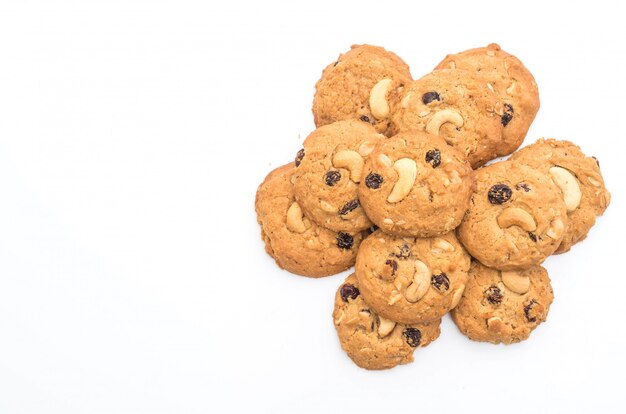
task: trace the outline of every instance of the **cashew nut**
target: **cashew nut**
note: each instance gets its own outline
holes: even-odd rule
[[[503,284],[510,290],[521,295],[526,293],[530,287],[530,277],[521,275],[518,271],[502,271],[501,276]]]
[[[365,157],[369,155],[374,149],[376,145],[377,141],[365,140],[359,147],[358,152],[361,156]]]
[[[299,233],[304,233],[311,225],[309,221],[303,215],[301,208],[297,202],[293,202],[289,208],[287,212],[286,224],[288,229],[294,232]]]
[[[413,282],[407,288],[405,292],[405,297],[407,301],[414,303],[418,301],[425,295],[428,290],[430,286],[431,273],[428,267],[422,261],[416,260],[415,263],[415,273],[413,277]]]
[[[362,157],[358,152],[350,150],[342,150],[335,154],[332,161],[333,165],[337,168],[347,168],[350,172],[350,179],[354,182],[359,184],[361,177],[363,169],[364,161]]]
[[[386,167],[390,167],[392,166],[392,162],[390,158],[384,154],[380,154],[378,157],[378,161]]]
[[[558,166],[554,166],[549,169],[549,171],[555,184],[561,189],[568,213],[574,211],[580,204],[582,195],[580,187],[577,180],[570,171]]]
[[[388,202],[393,203],[401,201],[409,194],[415,182],[417,171],[417,166],[415,161],[409,158],[403,158],[396,161],[393,166],[398,175],[398,179],[387,199]]]
[[[498,225],[502,228],[506,228],[510,227],[514,225],[518,226],[527,232],[536,230],[536,225],[535,221],[531,215],[527,212],[521,208],[509,207],[502,212],[497,218]]]
[[[333,213],[331,214],[337,213],[338,209],[326,201],[322,200],[320,202],[320,206],[322,210],[328,213]]]
[[[550,227],[546,233],[547,236],[555,240],[559,239],[562,235],[564,230],[564,225],[563,221],[559,218],[555,218],[551,223]]]
[[[453,296],[452,301],[450,306],[450,310],[451,309],[457,308],[456,307],[460,301],[463,295],[465,287],[464,283],[456,290]]]
[[[389,105],[387,101],[386,96],[392,84],[392,79],[385,78],[381,80],[373,86],[370,92],[369,103],[372,114],[376,119],[384,119],[389,115],[390,109]]]
[[[379,315],[379,322],[378,333],[381,338],[386,336],[389,335],[396,325],[396,322],[389,320],[384,318]]]
[[[439,131],[442,125],[446,123],[451,123],[457,127],[462,127],[464,123],[463,117],[457,112],[453,110],[449,109],[444,109],[439,111],[432,116],[428,122],[425,129],[427,132],[433,135],[439,135]]]
[[[448,253],[453,252],[455,249],[453,245],[447,241],[441,238],[437,238],[433,243],[433,247],[431,250],[433,254],[439,255],[445,252]]]

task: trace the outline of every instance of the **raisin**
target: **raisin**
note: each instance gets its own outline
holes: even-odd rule
[[[446,274],[442,272],[442,273],[437,275],[433,275],[431,279],[431,283],[437,290],[441,291],[445,291],[449,290],[450,284],[449,279]]]
[[[305,155],[305,153],[304,149],[300,149],[297,153],[296,157],[295,158],[295,166],[298,167],[301,163],[301,162]]]
[[[531,232],[528,232],[529,237],[533,242],[537,242],[540,237],[538,237],[535,233]]]
[[[403,246],[398,246],[399,252],[394,254],[397,258],[402,260],[406,259],[411,255],[411,251],[409,246],[406,244],[401,245]]]
[[[504,127],[506,127],[509,123],[512,120],[514,111],[512,106],[510,104],[506,103],[504,104],[505,110],[501,118],[501,122]]]
[[[343,232],[339,232],[336,238],[337,244],[338,247],[344,249],[351,249],[353,245],[354,239],[352,235]]]
[[[370,118],[368,116],[364,115],[363,114],[360,118],[361,121],[368,123],[370,122]]]
[[[421,331],[418,329],[410,327],[407,327],[403,333],[403,336],[405,340],[410,347],[414,347],[414,348],[420,345],[421,339]]]
[[[495,305],[499,305],[502,301],[503,297],[503,295],[501,291],[497,286],[493,285],[488,288],[488,289],[484,291],[484,295],[488,302]]]
[[[398,264],[396,260],[391,259],[387,259],[389,260],[386,260],[385,264],[391,268],[390,278],[392,278],[393,279],[398,268]]]
[[[325,173],[325,181],[326,185],[330,186],[334,186],[341,178],[341,173],[338,171],[332,170]]]
[[[383,182],[383,178],[380,174],[374,173],[369,173],[366,177],[365,182],[366,186],[371,189],[377,189],[381,186]]]
[[[349,284],[344,284],[340,289],[340,295],[342,299],[344,302],[348,302],[348,298],[355,299],[359,296],[360,292],[358,288],[353,285]]]
[[[435,91],[431,91],[431,92],[424,93],[422,97],[422,101],[426,106],[430,103],[435,100],[437,101],[441,101],[440,95],[436,92]]]
[[[348,202],[339,210],[338,214],[341,215],[346,215],[360,206],[359,199],[355,199]]]
[[[502,204],[506,202],[511,198],[512,194],[512,190],[505,184],[496,184],[491,187],[488,192],[488,198],[491,204],[495,204],[497,205]]]
[[[517,191],[521,190],[525,190],[523,191],[528,192],[531,190],[527,183],[522,182],[517,184],[516,185],[515,187]]]
[[[538,317],[541,316],[542,311],[542,307],[541,306],[538,302],[533,299],[524,307],[524,311],[526,318],[529,322],[536,322]]]
[[[426,162],[430,163],[433,168],[434,168],[438,167],[441,163],[441,154],[439,150],[437,149],[432,149],[434,150],[430,150],[426,153],[425,160]]]

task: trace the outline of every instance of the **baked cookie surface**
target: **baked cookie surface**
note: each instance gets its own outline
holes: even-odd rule
[[[294,188],[296,199],[301,206],[306,216],[320,225],[335,231],[356,232],[367,229],[372,223],[361,206],[357,194],[365,160],[374,147],[384,136],[376,132],[372,126],[356,120],[338,122],[320,127],[311,133],[304,141],[303,155],[296,164]]]
[[[596,221],[596,216],[602,215],[610,203],[610,194],[605,186],[597,159],[585,155],[578,146],[568,141],[549,139],[541,139],[532,144],[523,148],[512,155],[510,159],[538,170],[551,177],[562,193],[567,209],[569,221],[563,239],[555,253],[561,253],[569,251],[574,244],[585,239],[589,231]]]
[[[500,155],[510,154],[521,145],[540,107],[538,87],[533,76],[518,58],[502,50],[498,44],[493,43],[485,47],[472,49],[456,54],[449,55],[434,69],[458,69],[471,71],[481,78],[502,100],[504,104],[504,110],[500,115],[504,139]]]
[[[418,347],[425,347],[440,336],[440,319],[427,324],[411,325],[405,325],[382,318],[364,301],[360,294],[358,282],[353,273],[342,284],[336,292],[333,316],[334,324],[342,347],[353,361],[362,368],[373,370],[388,369],[400,364],[408,363],[413,361],[413,352]]]
[[[431,322],[439,319],[458,303],[464,288],[470,264],[470,258],[452,232],[439,237],[427,238],[399,238],[388,235],[378,230],[364,240],[358,252],[355,273],[359,283],[361,294],[374,310],[385,318],[407,324]]]
[[[521,341],[527,339],[532,331],[540,324],[546,320],[549,309],[554,297],[547,271],[542,266],[535,266],[522,271],[500,271],[486,267],[477,261],[473,261],[464,293],[457,307],[452,310],[451,315],[453,320],[461,332],[473,340],[507,344]]]
[[[388,233],[399,236],[430,237],[447,233],[459,225],[469,205],[469,198],[473,191],[473,172],[466,158],[461,152],[447,144],[442,138],[419,131],[407,131],[379,142],[365,162],[363,177],[359,185],[359,199],[368,216],[375,224]]]
[[[315,86],[316,90],[314,97],[312,109],[315,123],[317,127],[346,119],[358,119],[364,122],[372,124],[378,132],[386,134],[390,133],[390,115],[399,102],[399,95],[403,87],[412,81],[408,65],[397,56],[381,47],[366,45],[353,45],[351,50],[339,56],[337,60],[326,67]]]
[[[470,254],[485,265],[500,270],[512,270],[521,269],[540,264],[557,249],[563,238],[564,231],[568,224],[566,207],[559,189],[547,175],[514,161],[501,161],[475,171],[476,189],[470,200],[470,207],[457,231],[458,237]]]
[[[420,130],[442,137],[449,144],[460,150],[468,159],[474,169],[505,153],[502,135],[501,115],[504,107],[500,99],[493,90],[489,89],[486,83],[472,72],[460,70],[443,69],[434,71],[406,86],[403,91],[400,104],[392,116],[393,128],[394,133],[413,129]]]
[[[258,222],[261,226],[261,236],[265,243],[266,252],[273,258],[280,267],[290,272],[309,277],[320,277],[338,273],[350,267],[354,264],[359,245],[362,238],[361,233],[334,232],[319,226],[304,217],[300,207],[294,198],[292,179],[294,171],[294,162],[271,171],[256,192],[255,208]]]

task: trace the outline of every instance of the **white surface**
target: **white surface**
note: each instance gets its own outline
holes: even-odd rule
[[[471,3],[312,2],[308,4],[260,2],[134,2],[121,0],[90,4],[83,2],[2,2],[0,15],[0,413],[22,413],[343,412],[617,412],[623,410],[626,335],[624,327],[624,165],[625,27],[617,3]],[[253,208],[255,189],[269,170],[291,160],[313,125],[310,110],[314,84],[324,67],[354,43],[382,44],[408,61],[416,78],[428,72],[446,54],[494,42],[520,57],[536,76],[543,103],[526,143],[546,135],[573,140],[601,160],[604,176],[614,200],[587,240],[569,253],[546,261],[556,295],[548,320],[524,343],[507,347],[468,341],[446,317],[439,341],[415,353],[415,363],[384,372],[369,372],[356,367],[341,350],[331,321],[333,294],[346,274],[314,281],[279,270],[264,252]]]

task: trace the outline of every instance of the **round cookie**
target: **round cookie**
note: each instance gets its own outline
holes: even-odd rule
[[[408,363],[413,361],[413,352],[418,347],[425,347],[440,336],[440,320],[418,325],[403,325],[380,317],[369,306],[360,295],[357,278],[352,273],[337,290],[333,314],[333,321],[342,347],[353,361],[360,367],[372,370],[388,369],[400,364]]]
[[[470,258],[452,232],[439,237],[429,238],[399,238],[388,235],[379,230],[362,241],[358,254],[355,271],[364,300],[379,314],[385,318],[405,324],[425,323],[437,320],[457,305],[462,294],[470,265]]]
[[[501,155],[509,154],[516,150],[522,143],[540,107],[538,88],[534,78],[530,72],[518,58],[502,50],[498,44],[493,43],[485,47],[471,49],[457,54],[449,55],[437,65],[436,69],[452,68],[471,71],[482,78],[489,88],[493,88],[504,104],[504,111],[500,115],[503,128],[504,145],[501,149]]]
[[[318,277],[336,274],[352,266],[362,237],[360,233],[337,233],[323,228],[303,217],[301,210],[294,197],[292,180],[294,169],[294,163],[289,163],[270,172],[258,189],[256,195],[255,206],[258,221],[261,226],[261,234],[267,252],[281,268],[303,276]]]
[[[365,159],[375,146],[384,136],[376,132],[372,126],[356,120],[341,121],[321,127],[311,133],[304,141],[303,148],[296,158],[295,183],[294,188],[296,199],[301,206],[306,216],[320,225],[335,231],[356,232],[369,228],[372,224],[360,204],[357,193]]]
[[[541,263],[556,250],[561,242],[568,221],[565,204],[558,188],[545,174],[513,161],[502,161],[475,171],[476,183],[476,190],[471,198],[470,207],[457,231],[459,238],[470,254],[489,267],[501,270],[511,270],[522,269]]]
[[[456,228],[460,223],[469,205],[469,199],[473,191],[473,172],[466,158],[461,152],[447,144],[442,138],[419,131],[407,131],[379,142],[366,161],[362,180],[359,186],[359,198],[368,217],[385,232],[399,236],[430,237],[444,234]]]
[[[508,344],[522,341],[528,338],[530,334],[538,325],[546,320],[549,309],[554,297],[547,271],[542,266],[534,266],[522,271],[499,271],[487,267],[474,260],[469,273],[469,278],[463,295],[457,307],[451,311],[451,317],[461,332],[473,340]]]
[[[354,45],[347,53],[340,55],[338,59],[326,67],[317,83],[312,108],[316,127],[347,119],[359,119],[364,122],[373,124],[378,132],[389,134],[390,130],[390,115],[399,102],[399,95],[403,87],[412,81],[408,65],[397,56],[381,47],[366,45]]]
[[[596,216],[602,215],[610,203],[610,194],[605,187],[597,159],[585,156],[578,146],[568,141],[563,141],[552,139],[541,139],[531,145],[523,148],[512,155],[510,159],[529,166],[550,176],[561,190],[568,210],[569,223],[566,228],[563,239],[555,253],[566,253],[576,243],[586,238],[587,234],[596,221]]]
[[[421,130],[440,136],[449,144],[460,150],[468,159],[474,169],[505,153],[502,135],[502,126],[500,116],[503,112],[503,104],[494,91],[488,88],[485,82],[469,71],[443,69],[434,71],[404,88],[400,105],[392,116],[393,130],[397,132],[414,129]]]

